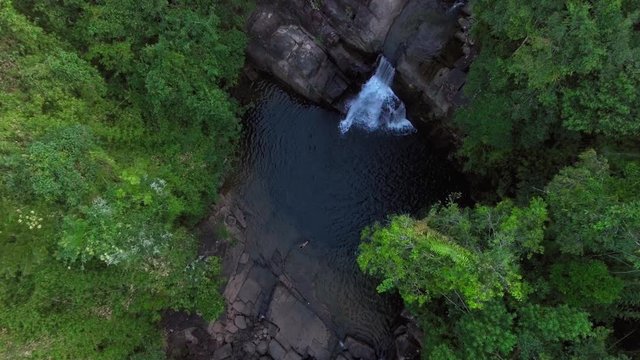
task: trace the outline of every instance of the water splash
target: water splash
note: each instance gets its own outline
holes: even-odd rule
[[[382,130],[396,134],[401,135],[412,133],[416,131],[410,122],[406,118],[406,110],[405,106],[402,102],[394,93],[390,87],[395,74],[395,69],[384,56],[380,56],[378,66],[375,73],[365,84],[355,100],[350,103],[346,118],[340,122],[339,129],[344,134],[353,126],[361,127],[368,131]]]
[[[450,14],[455,12],[459,9],[466,5],[467,1],[468,0],[459,0],[455,2],[447,12],[448,13]]]

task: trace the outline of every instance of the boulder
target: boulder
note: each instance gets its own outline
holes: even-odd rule
[[[268,351],[269,350],[269,346],[267,342],[263,340],[264,341],[260,341],[256,346],[256,349],[257,353],[261,355],[265,355]]]
[[[259,14],[252,16],[258,19],[251,27],[251,40],[247,49],[248,55],[259,68],[269,72],[307,98],[314,101],[332,104],[343,94],[348,87],[346,77],[327,55],[324,49],[317,43],[317,39],[300,26],[288,24],[279,26],[266,36],[263,31],[271,31],[271,24],[267,13],[272,13],[272,10],[265,10],[261,13],[258,9]]]
[[[351,337],[347,336],[344,342],[344,344],[349,353],[355,357],[364,360],[374,360],[376,359],[375,355],[375,351],[372,347],[365,343]]]
[[[244,316],[240,315],[239,315],[235,317],[234,322],[238,329],[243,330],[247,328],[247,322]]]
[[[238,331],[238,327],[233,323],[229,322],[225,327],[225,330],[229,333],[233,334],[237,332]]]
[[[260,1],[249,21],[250,42],[247,49],[248,56],[258,68],[270,73],[309,100],[330,105],[343,112],[347,96],[354,96],[352,91],[358,88],[372,69],[377,54],[381,52],[397,66],[399,85],[409,92],[414,101],[424,102],[425,106],[416,110],[428,109],[426,114],[418,117],[425,121],[436,119],[441,120],[450,116],[452,107],[459,104],[460,80],[464,83],[469,61],[463,61],[462,76],[453,74],[450,83],[437,85],[431,83],[442,68],[453,70],[462,58],[467,59],[473,57],[468,32],[470,23],[465,12],[453,13],[447,10],[451,7],[450,1],[438,0],[326,0],[319,1],[299,0],[284,0],[278,2]],[[243,218],[236,215],[242,226]],[[456,39],[457,32],[463,41]]]
[[[213,358],[215,360],[219,360],[230,359],[232,355],[232,348],[231,344],[226,344],[214,351]]]
[[[191,327],[184,330],[184,334],[186,341],[191,343],[194,344],[198,344],[198,339],[195,335],[194,337],[193,331],[197,329],[195,327]]]
[[[286,351],[285,350],[280,343],[274,339],[269,344],[269,355],[274,359],[281,359],[285,357]]]
[[[207,332],[212,336],[216,336],[216,335],[221,333],[224,331],[224,327],[222,323],[218,321],[212,321],[209,325],[207,329]]]
[[[256,354],[256,347],[253,343],[249,342],[248,342],[243,345],[243,351],[248,355],[253,355],[255,352]]]

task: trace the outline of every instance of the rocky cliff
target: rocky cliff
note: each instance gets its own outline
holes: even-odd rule
[[[465,81],[467,71],[473,55],[473,46],[468,37],[469,11],[463,3],[444,0],[278,0],[274,1],[259,1],[248,25],[250,40],[247,52],[254,66],[273,75],[303,96],[313,101],[344,110],[345,100],[353,94],[370,74],[379,54],[383,54],[397,66],[397,74],[394,89],[408,102],[410,114],[413,106],[414,120],[426,121],[447,119],[455,105],[461,101],[460,91]]]

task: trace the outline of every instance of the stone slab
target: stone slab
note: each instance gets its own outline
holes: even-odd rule
[[[337,341],[335,337],[318,316],[309,309],[284,287],[280,285],[275,290],[269,308],[267,315],[268,319],[279,327],[279,331],[275,338],[286,346],[290,346],[298,353],[304,355],[311,355],[320,360],[329,360],[331,352]]]

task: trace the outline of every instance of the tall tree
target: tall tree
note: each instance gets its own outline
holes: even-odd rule
[[[485,176],[493,181],[501,194],[512,193],[515,187],[526,195],[541,187],[557,170],[571,161],[582,145],[597,136],[615,142],[622,138],[640,135],[640,112],[637,106],[640,96],[640,34],[634,27],[639,14],[636,0],[556,1],[477,0],[472,2],[475,21],[473,33],[480,47],[480,54],[472,65],[465,91],[471,103],[456,115],[456,121],[467,134],[460,154],[465,158],[467,169]]]

